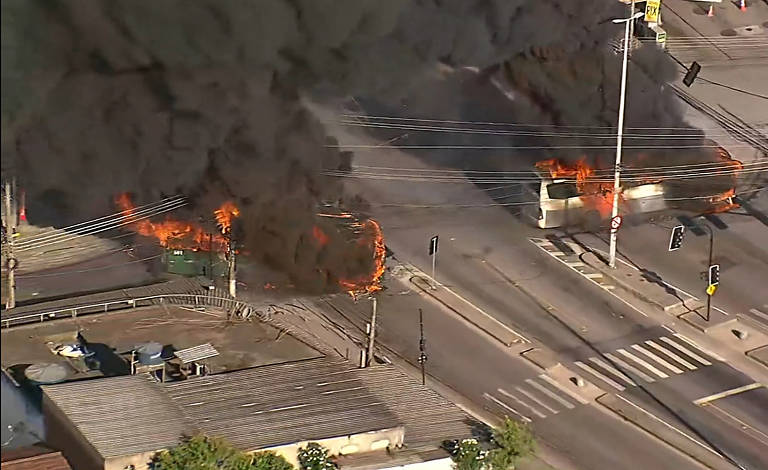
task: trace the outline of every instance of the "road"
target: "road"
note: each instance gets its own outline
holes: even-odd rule
[[[436,279],[443,285],[536,344],[542,344],[555,351],[565,366],[579,371],[606,392],[617,393],[680,430],[699,443],[733,458],[747,469],[768,467],[768,445],[760,437],[762,423],[751,418],[746,428],[736,428],[730,433],[722,433],[722,417],[711,414],[712,409],[694,405],[693,400],[755,382],[750,378],[677,337],[639,306],[625,301],[601,289],[543,252],[529,239],[546,235],[522,222],[505,207],[472,207],[493,204],[492,195],[467,182],[437,183],[365,179],[346,182],[349,188],[371,200],[371,212],[381,223],[396,262],[411,263],[427,274],[432,269],[427,250],[430,237],[440,235]],[[498,415],[519,415],[532,420],[538,436],[567,456],[580,468],[625,468],[629,462],[645,468],[689,468],[695,464],[645,434],[592,405],[585,405],[557,388],[524,359],[499,347],[487,336],[410,297],[405,286],[396,287],[403,292],[386,293],[380,304],[380,340],[390,349],[411,360],[417,358],[417,307],[424,308],[431,375]],[[431,168],[424,160],[389,148],[356,153],[355,165],[406,168]],[[633,383],[615,384],[621,378],[602,380],[609,372],[594,360],[616,365],[622,360],[638,374],[619,364]],[[630,234],[622,233],[622,240],[636,240],[651,245],[659,235],[649,236],[646,231],[663,233],[660,227],[639,226]],[[372,143],[371,138],[342,128],[330,130],[343,143]],[[723,274],[766,268],[755,255],[743,267],[741,254]],[[748,416],[753,406],[768,406],[768,402],[762,397],[734,402],[740,416]],[[362,324],[368,316],[367,308],[337,304],[337,308]],[[698,257],[697,242],[691,242],[685,256]],[[640,245],[632,249],[640,252],[649,247]],[[703,363],[679,350],[686,349]],[[669,263],[681,265],[680,259]]]

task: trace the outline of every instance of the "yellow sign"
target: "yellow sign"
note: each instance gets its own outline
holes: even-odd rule
[[[712,296],[715,292],[717,288],[717,285],[713,284],[710,284],[706,290],[706,293],[710,296]]]
[[[660,0],[647,0],[646,5],[644,20],[649,23],[657,23],[660,10]]]

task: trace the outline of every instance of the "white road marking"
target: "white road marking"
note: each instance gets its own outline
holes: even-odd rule
[[[499,400],[488,393],[484,393],[483,396],[486,399],[495,403],[501,407],[510,411],[525,421],[530,423],[532,420],[519,412],[505,403]]]
[[[644,342],[651,347],[657,350],[670,357],[690,370],[696,370],[697,367],[673,352],[666,349],[651,340],[648,340]]]
[[[530,385],[564,406],[569,409],[573,409],[574,405],[569,402],[558,395],[532,379],[526,379],[525,381]]]
[[[615,286],[613,285],[601,285],[604,289],[609,290],[615,289]]]
[[[662,423],[671,429],[684,436],[693,442],[716,455],[722,457],[719,453],[715,451],[711,448],[674,426],[670,424],[639,406],[619,395],[615,395],[620,399],[630,405],[639,410],[653,419],[657,421]]]
[[[537,409],[529,404],[523,401],[514,395],[501,389],[496,389],[501,393],[507,397],[515,401],[519,404],[527,408],[536,415],[541,418],[547,417]]]
[[[619,391],[623,391],[625,388],[610,378],[595,370],[591,367],[579,361],[575,361],[574,364],[576,365],[586,372],[596,377],[612,386]]]
[[[635,382],[625,374],[620,371],[611,365],[599,358],[595,357],[590,357],[589,360],[594,363],[606,370],[630,385],[631,386],[638,386]]]
[[[768,320],[768,314],[765,313],[755,308],[748,310],[755,315],[762,318],[766,320]]]
[[[676,333],[673,329],[666,325],[662,325],[662,327],[671,333]]]
[[[579,261],[575,262],[566,262],[566,266],[567,265],[571,267],[580,267],[585,265],[583,262]]]
[[[651,352],[636,344],[632,344],[631,347],[642,354],[643,354],[670,370],[677,374],[681,374],[685,371],[672,364],[655,354]]]
[[[547,252],[553,255],[558,256],[565,256],[565,253],[561,251],[553,251],[547,250]]]
[[[558,413],[559,411],[549,406],[524,389],[520,387],[516,386],[516,390],[527,397],[534,402],[540,406],[554,414]],[[501,389],[498,390],[501,392]]]
[[[620,348],[616,350],[619,353],[638,364],[647,369],[660,378],[668,378],[669,375],[655,367],[646,361],[632,354],[624,349]]]
[[[600,273],[584,273],[583,275],[589,279],[591,280],[594,279],[599,279],[603,277],[604,276]]]
[[[726,362],[725,359],[715,353],[708,350],[704,348],[691,339],[677,333],[672,336],[674,336],[689,344],[691,346],[695,348],[717,360],[721,362]]]
[[[646,313],[639,309],[629,302],[613,292],[611,292],[612,286],[610,288],[606,288],[595,280],[603,277],[601,273],[598,277],[591,276],[583,273],[574,267],[568,266],[571,269],[596,284],[607,292],[615,298],[642,315],[648,317]],[[567,265],[567,263],[562,259],[557,256],[552,256],[559,261]],[[555,253],[545,249],[537,244],[541,249],[547,253],[551,254]],[[536,243],[529,238],[535,245]]]
[[[697,405],[701,405],[720,399],[730,396],[742,393],[759,388],[764,386],[762,383],[757,382],[749,384],[724,391],[701,398],[693,401],[693,403]]]
[[[660,337],[659,339],[664,342],[677,349],[702,364],[707,366],[712,365],[712,363],[693,352],[679,344],[669,338],[665,337]]]
[[[557,381],[546,375],[542,374],[538,376],[547,382],[551,385],[559,389],[559,390],[573,398],[582,404],[588,404],[589,402],[576,393],[569,390],[561,385]]]
[[[641,378],[646,381],[651,383],[656,381],[655,379],[617,357],[609,353],[604,353],[604,356],[624,369],[633,373]]]

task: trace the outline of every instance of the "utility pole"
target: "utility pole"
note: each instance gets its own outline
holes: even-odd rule
[[[228,236],[228,272],[229,294],[234,298],[236,298],[236,283],[235,254],[235,245],[230,232]]]
[[[614,19],[613,23],[625,23],[625,30],[623,48],[623,56],[618,123],[616,157],[614,169],[614,184],[611,221],[615,220],[619,211],[619,202],[620,180],[623,137],[624,113],[626,92],[627,72],[629,44],[629,35],[630,25],[634,20],[643,14],[642,12],[634,13],[629,18],[621,19]],[[610,235],[609,256],[609,266],[615,269],[616,257],[616,251],[618,227],[616,228],[611,227]]]
[[[422,309],[419,309],[420,336],[419,345],[420,355],[419,353],[418,361],[420,364],[421,369],[422,385],[426,385],[426,381],[425,364],[427,360],[427,357],[425,349],[424,326],[423,323],[423,313]]]
[[[367,351],[366,358],[366,366],[369,366],[372,362],[374,354],[374,348],[375,336],[377,313],[377,298],[374,296],[371,297],[372,303],[372,310],[371,321],[369,327],[369,334]]]
[[[709,236],[709,248],[707,270],[711,270],[713,258],[714,237],[714,233],[711,227],[704,223],[702,224],[698,224],[699,226],[707,229]],[[711,299],[712,295],[707,291],[707,306],[706,321],[709,322],[711,317],[710,318],[711,310]]]
[[[15,308],[15,273],[17,262],[14,253],[14,246],[16,231],[16,217],[15,210],[12,209],[12,201],[11,184],[6,180],[5,185],[4,205],[5,213],[6,237],[7,253],[6,251],[7,265],[8,297],[6,303],[6,309],[11,309]]]

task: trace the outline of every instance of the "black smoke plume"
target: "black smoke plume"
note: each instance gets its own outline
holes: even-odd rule
[[[332,140],[299,100],[321,88],[341,96],[360,96],[388,106],[408,100],[410,111],[421,116],[439,111],[445,116],[559,124],[612,125],[616,104],[616,58],[604,49],[618,27],[602,20],[627,14],[619,2],[551,0],[532,1],[448,0],[267,0],[247,2],[236,0],[157,1],[107,0],[83,2],[28,0],[2,1],[2,175],[15,174],[25,188],[32,222],[64,224],[110,213],[115,192],[129,191],[143,204],[177,192],[193,198],[195,215],[206,213],[227,198],[241,206],[246,248],[303,283],[317,276],[318,267],[333,271],[335,277],[353,277],[365,255],[349,253],[343,240],[320,247],[311,237],[318,202],[346,197],[339,181],[318,175],[321,168],[348,168],[350,156],[327,146]],[[667,65],[655,55],[641,61],[646,69],[633,72],[630,103],[628,122],[634,125],[681,126],[681,116],[657,82],[670,78]],[[518,102],[489,107],[471,83],[448,87],[458,92],[447,97],[423,92],[433,85],[436,65],[471,66],[500,75],[520,93]],[[508,159],[490,156],[483,165],[505,167]]]

